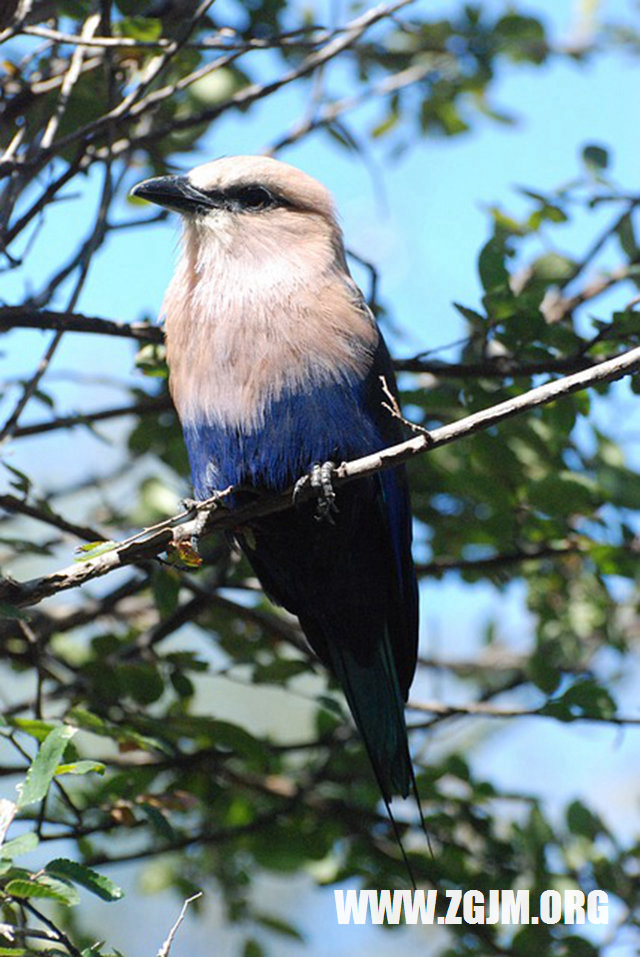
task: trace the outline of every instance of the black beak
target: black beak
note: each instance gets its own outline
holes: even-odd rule
[[[169,176],[155,177],[144,181],[138,184],[131,190],[131,194],[152,203],[183,214],[199,214],[203,215],[220,205],[215,196],[208,195],[194,187],[186,176],[170,175]]]

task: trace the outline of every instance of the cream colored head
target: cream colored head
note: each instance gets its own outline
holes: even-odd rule
[[[223,157],[194,168],[188,175],[188,180],[198,189],[204,191],[220,191],[228,194],[253,188],[262,189],[271,196],[275,208],[280,207],[295,212],[304,212],[320,215],[331,221],[336,219],[331,194],[322,184],[304,172],[286,163],[268,157],[250,156]],[[268,211],[249,208],[249,212]]]
[[[302,216],[319,217],[332,232],[338,232],[334,207],[331,195],[325,187],[303,171],[273,158],[254,156],[235,156],[222,158],[196,167],[186,175],[158,177],[145,181],[134,188],[133,194],[181,213],[188,227],[246,231],[259,228],[265,223],[273,226],[275,222],[286,231],[287,227],[293,228]]]
[[[268,403],[288,388],[298,388],[309,382],[328,382],[360,372],[371,360],[378,334],[347,269],[341,235],[330,192],[309,175],[285,163],[267,157],[239,156],[222,158],[195,168],[188,175],[160,177],[143,182],[134,191],[136,195],[180,213],[183,220],[182,254],[164,299],[165,327],[172,392],[183,421],[258,422]]]

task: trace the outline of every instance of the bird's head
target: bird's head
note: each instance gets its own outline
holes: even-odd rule
[[[185,175],[172,175],[157,177],[143,181],[132,189],[133,195],[181,214],[187,232],[209,233],[220,241],[264,234],[290,236],[300,241],[307,233],[316,234],[320,230],[333,238],[339,234],[332,197],[325,187],[309,175],[290,165],[268,157],[250,156],[235,156],[222,158],[195,168]]]

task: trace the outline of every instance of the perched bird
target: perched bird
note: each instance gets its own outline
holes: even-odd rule
[[[186,176],[161,176],[135,186],[135,195],[181,214],[184,224],[181,256],[163,302],[171,393],[182,424],[196,495],[201,499],[229,486],[258,491],[284,490],[309,472],[325,486],[320,516],[311,501],[253,522],[250,530],[238,530],[239,542],[269,596],[297,616],[311,647],[339,681],[365,745],[387,807],[393,794],[407,796],[414,781],[403,709],[416,666],[418,602],[411,548],[411,516],[405,469],[400,467],[348,483],[332,493],[323,464],[360,457],[403,440],[402,425],[390,412],[382,385],[395,392],[395,381],[387,348],[373,317],[347,268],[342,235],[329,191],[317,181],[296,168],[268,157],[226,157],[195,168]]]

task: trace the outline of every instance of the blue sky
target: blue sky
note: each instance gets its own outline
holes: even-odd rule
[[[416,141],[397,163],[388,161],[389,144],[382,140],[373,150],[377,175],[373,179],[359,160],[319,133],[281,154],[323,181],[334,192],[349,246],[380,267],[382,300],[392,305],[394,320],[406,331],[395,351],[404,355],[454,342],[464,331],[451,301],[476,306],[480,293],[475,264],[478,251],[490,232],[485,208],[497,201],[517,210],[521,202],[511,190],[516,184],[547,190],[577,175],[582,146],[595,141],[612,147],[614,177],[637,193],[639,144],[638,63],[621,55],[603,55],[587,65],[556,61],[543,68],[505,68],[493,90],[493,103],[520,117],[514,129],[479,120],[468,137]],[[505,787],[538,789],[555,808],[579,794],[622,821],[624,831],[637,820],[640,758],[639,734],[575,724],[562,728],[539,719],[503,727],[466,724],[432,746],[476,739],[471,754],[475,767]],[[129,321],[157,313],[173,265],[177,223],[119,234],[101,252],[77,307],[83,312]],[[525,646],[531,632],[519,587],[499,596],[490,586],[462,587],[453,577],[422,588],[422,650],[432,652],[441,647],[465,657],[477,648],[478,624],[499,614],[501,635],[512,648]],[[341,957],[362,948],[374,957],[395,951],[397,936],[368,928],[335,928],[332,893],[312,890],[310,880],[297,883],[266,881],[263,894],[280,902],[284,916],[299,917],[310,938],[304,952],[315,957]],[[303,93],[292,86],[248,115],[231,115],[211,130],[194,162],[180,156],[185,168],[221,154],[258,153],[281,135],[284,115],[292,122],[304,112]],[[104,443],[76,430],[73,434],[18,444],[12,463],[37,473],[43,487],[110,466],[114,453]],[[68,336],[51,370],[59,376],[72,369],[140,382],[133,369],[131,345],[95,337]],[[158,943],[176,903],[163,895],[139,901],[133,890],[118,912],[119,927],[105,926],[110,942],[136,957],[150,952],[147,918],[158,930]],[[54,255],[61,262],[87,224],[98,183],[94,176],[84,197],[53,209],[47,235],[56,235],[55,246],[39,244],[34,249],[32,283],[49,272]],[[210,900],[211,915],[205,922],[189,921],[180,936],[183,952],[201,952],[215,934],[218,957],[236,954],[237,932],[219,929],[216,901]],[[62,379],[57,389],[62,406],[73,411],[125,398],[109,385],[87,388]],[[46,336],[23,332],[9,360],[2,360],[1,376],[12,377],[30,370],[45,348]],[[582,5],[541,0],[529,4],[564,37]],[[573,251],[586,248],[591,236],[582,222],[567,227],[555,238]],[[402,952],[425,955],[429,938],[417,927],[402,932]],[[421,679],[416,697],[457,691],[433,678]],[[637,705],[638,674],[630,673],[622,699],[627,712]],[[599,6],[609,20],[630,13],[633,4],[614,0]],[[4,277],[4,297],[19,299],[19,276]],[[297,945],[276,942],[275,951],[284,956],[303,952]],[[454,3],[417,4],[428,11],[455,9]],[[356,120],[365,125],[378,106],[363,109]],[[632,950],[618,947],[606,957],[626,957]],[[103,430],[115,438],[122,427],[116,423]],[[618,300],[623,305],[633,294],[623,291]],[[256,722],[264,704],[254,703]]]

